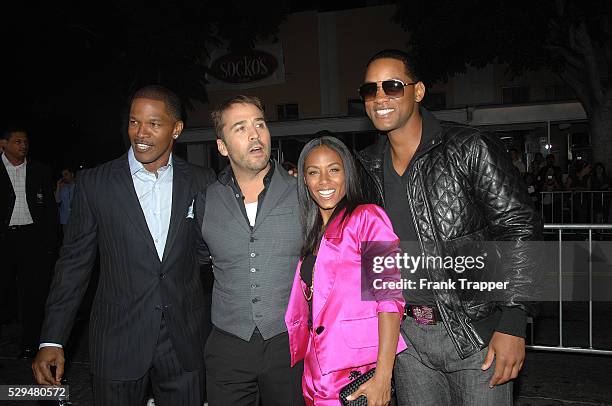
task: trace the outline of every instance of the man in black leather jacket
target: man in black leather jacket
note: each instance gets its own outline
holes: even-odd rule
[[[412,255],[441,256],[456,255],[460,247],[487,241],[505,242],[505,255],[498,273],[509,288],[487,295],[466,296],[451,288],[435,288],[431,290],[404,290],[408,315],[402,324],[402,333],[409,344],[409,349],[398,355],[394,371],[399,405],[512,404],[512,379],[516,378],[524,362],[526,318],[534,313],[530,303],[535,272],[525,248],[525,242],[539,238],[540,222],[520,175],[513,166],[503,146],[493,137],[467,125],[440,121],[419,105],[425,94],[425,85],[417,78],[411,58],[401,51],[385,50],[370,59],[360,92],[367,113],[376,128],[384,133],[375,144],[356,154],[363,170],[364,189],[371,194],[372,200],[385,208],[402,242],[413,240],[420,251]],[[452,269],[429,268],[426,272],[428,281],[441,282],[452,277]]]

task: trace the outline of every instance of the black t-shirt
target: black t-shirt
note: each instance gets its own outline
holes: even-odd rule
[[[420,248],[413,218],[408,202],[408,169],[401,177],[394,169],[392,159],[390,146],[388,145],[384,154],[383,176],[384,182],[385,210],[392,223],[394,231],[398,236],[401,242],[402,252],[410,255],[417,256],[421,255]],[[402,278],[415,281],[415,289],[404,289],[404,297],[407,304],[435,306],[435,302],[434,295],[430,290],[420,289],[420,279],[425,279],[429,280],[426,269],[419,269],[412,273],[405,269],[402,269]]]

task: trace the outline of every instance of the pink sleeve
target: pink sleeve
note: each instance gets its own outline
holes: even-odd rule
[[[370,260],[374,257],[383,257],[394,256],[400,252],[399,243],[399,239],[394,232],[390,221],[383,209],[376,205],[369,204],[360,207],[362,213],[360,224],[360,239],[362,247],[362,261],[366,262]],[[377,312],[403,313],[405,304],[402,289],[391,289],[379,290],[372,293],[373,299],[377,301]],[[381,279],[388,282],[398,282],[402,279],[400,271],[396,266],[388,267],[381,273],[373,273],[366,264],[366,269],[362,269],[362,276]]]
[[[378,301],[377,308],[377,313],[385,312],[390,313],[403,313],[405,305],[404,299],[403,298],[399,300],[386,300]]]

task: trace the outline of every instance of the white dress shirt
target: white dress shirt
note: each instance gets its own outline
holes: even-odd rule
[[[137,196],[146,220],[147,225],[154,242],[160,261],[162,260],[170,222],[172,202],[172,191],[173,177],[172,154],[167,165],[162,167],[158,170],[157,174],[147,171],[142,164],[135,157],[132,148],[129,149],[128,156],[130,171]]]
[[[22,164],[15,166],[2,153],[2,161],[6,168],[9,177],[12,184],[15,195],[15,202],[9,225],[10,226],[25,225],[32,224],[33,220],[28,206],[26,194],[26,177],[27,159]]]

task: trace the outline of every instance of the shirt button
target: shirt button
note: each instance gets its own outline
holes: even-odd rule
[[[324,326],[321,326],[317,327],[315,331],[317,335],[320,335],[324,330],[325,329]]]
[[[252,258],[256,256],[256,253],[252,252],[251,254],[250,252],[250,257]]]
[[[257,298],[253,298],[252,301],[252,303],[256,303],[260,300]]]
[[[256,271],[256,269],[255,268],[251,268],[250,271],[250,272],[255,273]]]
[[[255,284],[251,284],[251,288],[257,288],[257,285]]]
[[[163,274],[160,274],[160,279],[165,279],[166,278],[166,274],[165,273],[161,273]]]
[[[237,192],[235,195],[236,198],[239,198],[240,196]]]

